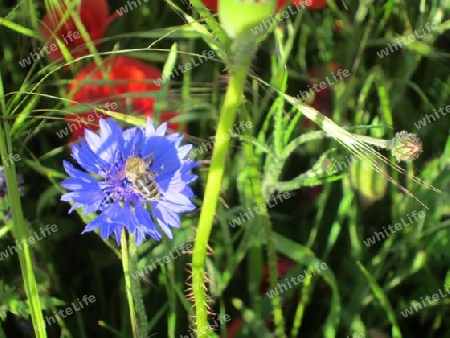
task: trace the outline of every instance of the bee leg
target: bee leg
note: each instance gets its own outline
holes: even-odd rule
[[[154,159],[154,153],[151,153],[149,154],[142,159],[146,162],[147,165],[147,168],[150,167]]]

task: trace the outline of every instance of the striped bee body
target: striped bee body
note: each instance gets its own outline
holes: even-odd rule
[[[139,157],[131,157],[127,159],[124,172],[127,179],[131,182],[131,186],[133,190],[140,194],[144,197],[151,201],[155,201],[159,200],[160,195],[160,191],[156,181],[155,180],[157,173],[154,171],[149,171],[148,169],[153,162],[152,153],[149,160],[147,161]]]
[[[140,193],[149,200],[154,201],[159,200],[160,194],[159,189],[155,180],[156,174],[155,172],[147,172],[137,176],[133,184],[134,189]]]

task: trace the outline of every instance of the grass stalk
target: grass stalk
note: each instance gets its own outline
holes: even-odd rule
[[[13,151],[12,147],[12,143],[7,122],[5,121],[0,127],[0,153],[4,167],[4,172],[12,214],[13,222],[12,232],[16,242],[23,243],[28,236],[29,231],[29,227],[24,218],[20,199],[20,195],[15,164],[13,160],[8,160]],[[19,261],[29,308],[34,325],[36,337],[46,337],[45,325],[38,325],[44,322],[33,266],[31,255],[31,251],[28,245],[24,244],[23,249],[18,251]]]

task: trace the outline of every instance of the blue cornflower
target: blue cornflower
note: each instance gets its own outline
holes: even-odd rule
[[[171,227],[180,228],[180,214],[194,210],[195,206],[190,200],[194,195],[188,184],[198,178],[191,171],[198,163],[186,158],[193,145],[179,145],[184,137],[177,134],[165,135],[167,127],[165,123],[155,129],[149,117],[145,128],[135,127],[122,131],[119,125],[112,119],[100,120],[100,128],[99,135],[89,130],[85,129],[85,140],[80,139],[78,144],[72,144],[72,156],[87,173],[78,169],[64,160],[64,167],[70,177],[60,184],[66,189],[73,191],[63,195],[60,200],[74,202],[69,212],[84,207],[83,215],[98,211],[99,215],[87,225],[83,233],[99,228],[102,238],[107,239],[113,232],[119,245],[123,226],[134,235],[137,246],[142,243],[147,234],[157,240],[162,239],[156,224],[172,239]],[[127,174],[126,164],[138,158],[140,164],[145,163],[144,173],[136,179],[136,175]],[[148,186],[156,187],[159,194],[148,195]]]

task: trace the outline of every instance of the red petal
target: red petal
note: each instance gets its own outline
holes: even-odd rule
[[[93,62],[84,67],[76,76],[69,85],[68,91],[74,93],[72,99],[77,102],[89,104],[96,106],[102,106],[107,102],[118,104],[118,110],[125,113],[128,105],[130,115],[136,113],[153,117],[155,98],[145,96],[126,99],[124,94],[154,91],[160,90],[160,86],[153,82],[162,76],[162,72],[158,69],[146,63],[134,58],[126,56],[118,56],[103,59],[103,67],[107,72],[109,80],[107,84],[99,84],[98,81],[104,81],[101,70]],[[91,116],[95,118],[93,122],[89,123],[89,129],[94,130],[98,129],[98,119],[104,115],[92,112],[77,114],[71,114],[66,116],[66,120],[73,123],[78,119],[85,120]],[[160,116],[160,122],[167,121],[178,114],[177,112],[162,112]],[[84,135],[84,126],[73,131],[73,137],[77,138]],[[178,123],[172,123],[168,126],[174,130],[178,129]],[[109,110],[113,110],[112,106]]]
[[[292,3],[292,5],[302,5],[303,1],[305,4],[307,9],[321,9],[327,6],[327,0],[293,0]]]
[[[205,6],[212,10],[216,12],[218,11],[218,0],[202,0]]]
[[[56,29],[60,23],[65,11],[68,8],[62,3],[59,8],[50,8],[45,14],[41,21],[40,28],[41,33],[46,40],[46,45],[49,49],[54,43],[58,49],[52,51],[50,48],[47,53],[51,60],[57,60],[61,58],[62,54],[59,48],[56,44],[56,40],[52,36],[52,32],[60,39],[72,53],[73,58],[88,54],[89,52],[84,39],[81,37],[81,33],[77,31],[73,16],[69,16],[63,26]],[[110,22],[116,17],[115,15],[109,16],[109,8],[106,0],[82,0],[81,5],[73,10],[78,12],[81,20],[85,28],[90,35],[90,39],[98,43],[104,36],[105,31]],[[69,37],[70,32],[79,34],[79,38]]]
[[[226,337],[221,337],[224,338],[234,338],[234,335],[237,333],[244,323],[244,320],[241,318],[239,318],[235,320],[227,327],[227,333]]]

